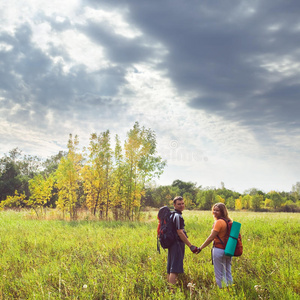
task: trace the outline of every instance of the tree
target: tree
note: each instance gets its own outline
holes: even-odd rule
[[[235,200],[235,210],[241,210],[243,208],[242,203],[242,196],[241,196]]]
[[[125,209],[126,217],[132,220],[134,211],[137,213],[141,204],[141,198],[145,193],[145,183],[151,181],[155,176],[159,177],[162,173],[166,162],[162,160],[160,156],[157,156],[156,143],[156,138],[154,132],[150,129],[141,128],[138,122],[136,122],[131,130],[127,134],[127,139],[124,146],[125,152],[125,163],[124,168],[125,174],[124,179],[124,188],[126,200],[125,201]]]
[[[172,187],[177,187],[179,190],[178,195],[184,196],[182,195],[186,194],[190,194],[189,199],[190,203],[192,206],[196,205],[197,200],[196,202],[197,194],[198,190],[196,186],[196,183],[190,182],[185,182],[178,179],[176,180],[174,180],[172,184]]]
[[[265,208],[269,208],[272,207],[272,200],[269,198],[265,198],[264,205]]]
[[[197,195],[197,203],[199,208],[205,210],[211,210],[212,207],[215,202],[215,190],[209,189],[205,189],[207,190],[200,190]]]
[[[183,197],[186,209],[193,209],[195,207],[195,203],[193,201],[193,195],[191,193],[187,192],[183,194]]]
[[[258,211],[260,210],[263,203],[264,199],[263,195],[259,194],[254,194],[256,195],[252,196],[251,206],[254,211]]]
[[[80,198],[81,179],[80,174],[82,166],[82,155],[76,151],[78,151],[77,147],[79,143],[77,135],[74,139],[70,133],[68,144],[68,153],[67,157],[62,158],[58,167],[55,174],[56,180],[56,186],[58,190],[58,194],[57,207],[64,212],[62,213],[68,212],[71,219],[76,219],[77,213],[78,202]]]
[[[26,196],[29,197],[28,181],[32,178],[38,173],[40,166],[40,159],[35,156],[22,156],[22,152],[17,148],[15,148],[9,151],[9,156],[5,154],[3,158],[0,159],[0,200],[3,200],[10,196],[14,197],[15,190],[22,194],[25,193]]]
[[[115,219],[118,220],[119,218],[122,214],[123,208],[125,211],[124,188],[124,184],[125,168],[123,158],[122,149],[119,137],[117,134],[115,137],[115,147],[114,154],[115,168],[113,169],[112,176],[111,202],[112,207],[112,211]]]
[[[108,129],[107,131],[102,133],[100,141],[102,146],[101,156],[103,157],[104,177],[104,193],[106,201],[106,205],[105,209],[106,219],[108,216],[108,211],[110,207],[110,199],[111,181],[111,177],[113,168],[112,163],[112,152],[110,142],[110,134]]]
[[[50,205],[50,201],[52,196],[52,192],[54,184],[54,179],[53,175],[50,175],[46,178],[44,178],[42,174],[38,174],[40,175],[36,175],[33,179],[29,180],[29,186],[30,194],[31,194],[28,201],[26,202],[29,207],[33,208],[36,213],[37,216],[39,216],[38,212],[39,208],[43,214],[45,208]]]
[[[235,209],[235,200],[233,196],[231,196],[227,198],[225,202],[227,208],[230,209]]]
[[[20,193],[16,190],[13,196],[9,195],[7,197],[4,201],[1,202],[0,207],[2,209],[6,207],[11,208],[15,208],[20,209],[26,207],[26,197],[25,193],[20,194]]]
[[[45,175],[45,176],[49,176],[50,174],[54,174],[57,169],[62,158],[64,157],[66,158],[68,153],[64,151],[59,151],[59,153],[50,157],[51,158],[46,159],[42,164],[43,168],[44,168],[41,173]]]
[[[251,196],[248,194],[247,194],[243,196],[241,201],[242,203],[242,208],[246,209],[250,209],[251,207],[252,196]]]
[[[272,203],[271,203],[274,209],[276,209],[280,207],[284,202],[279,193],[274,191],[272,191],[268,193],[268,199],[269,197],[272,201]]]
[[[27,178],[31,179],[40,171],[41,165],[41,160],[39,157],[35,156],[28,155],[24,155],[21,161],[19,161],[19,163],[20,171],[22,175],[27,177]]]
[[[292,191],[293,195],[297,202],[298,201],[300,200],[300,182],[297,182],[296,184],[292,186]]]
[[[166,205],[172,205],[172,199],[176,198],[174,197],[180,195],[181,195],[179,191],[178,187],[171,186],[167,185],[169,186],[157,186],[151,187],[149,186],[146,190],[147,203],[145,203],[146,205],[158,208],[163,206]]]
[[[5,199],[9,196],[13,196],[15,191],[18,190],[20,191],[22,188],[22,179],[19,168],[18,167],[16,163],[8,158],[6,158],[1,160],[1,170],[2,170],[0,178],[0,194],[1,200]]]
[[[250,194],[248,195],[253,196],[257,194],[262,195],[263,195],[265,194],[261,191],[255,188],[251,188],[247,190],[243,193],[246,194]]]
[[[220,196],[221,195],[216,195],[215,197],[215,201],[221,203],[225,203],[225,199]]]
[[[106,219],[108,217],[108,213],[110,202],[111,179],[112,167],[112,152],[110,146],[110,141],[109,130],[100,134],[99,136],[95,133],[91,135],[89,149],[90,152],[87,163],[84,167],[82,173],[84,181],[83,186],[84,186],[84,190],[87,196],[86,201],[87,207],[92,210],[92,211],[95,216],[97,208],[99,211],[99,215],[101,219],[105,210]]]

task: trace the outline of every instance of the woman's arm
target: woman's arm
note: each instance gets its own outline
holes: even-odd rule
[[[210,235],[206,240],[200,247],[200,251],[201,250],[207,246],[215,239],[219,232],[218,231],[212,230]]]

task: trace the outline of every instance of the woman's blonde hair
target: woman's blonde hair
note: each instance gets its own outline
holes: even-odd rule
[[[212,214],[213,212],[214,207],[218,207],[219,208],[221,213],[221,217],[227,220],[231,220],[229,216],[228,211],[225,205],[226,204],[219,202],[221,203],[217,203],[212,206]]]

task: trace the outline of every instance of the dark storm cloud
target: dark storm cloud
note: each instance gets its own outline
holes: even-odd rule
[[[300,2],[292,1],[241,1],[237,2],[227,1],[185,1],[181,0],[173,1],[144,1],[132,0],[126,2],[128,11],[127,19],[148,37],[162,43],[169,51],[160,67],[167,70],[169,76],[177,88],[179,92],[193,92],[199,95],[190,101],[189,106],[198,109],[217,114],[229,120],[233,120],[254,128],[258,124],[271,124],[287,128],[292,127],[299,128],[299,121],[296,112],[300,110],[299,90],[300,92],[299,71],[288,74],[280,71],[271,71],[266,68],[266,64],[280,64],[284,58],[290,60],[291,64],[299,62],[300,24],[299,20],[300,8]],[[119,1],[89,1],[95,8],[103,5],[117,7]]]
[[[103,47],[105,50],[106,57],[115,63],[129,65],[147,60],[148,58],[153,56],[153,51],[149,45],[143,45],[144,41],[140,38],[127,38],[113,33],[110,27],[108,27],[103,23],[96,23],[90,22],[89,24],[81,28],[81,31],[88,36],[95,42]]]
[[[0,92],[9,108],[18,103],[23,107],[25,116],[33,106],[45,113],[45,107],[62,111],[75,112],[78,107],[84,112],[93,106],[99,109],[110,107],[121,87],[124,91],[128,69],[141,62],[162,61],[157,66],[170,78],[180,94],[190,92],[195,96],[187,103],[190,107],[219,115],[230,121],[238,122],[255,130],[265,125],[296,130],[299,126],[298,112],[300,108],[299,93],[300,95],[299,71],[291,66],[299,62],[300,23],[299,19],[300,2],[274,0],[258,1],[190,1],[180,0],[148,1],[87,0],[82,1],[83,5],[120,12],[129,25],[139,30],[143,34],[133,38],[127,38],[115,33],[110,26],[102,21],[88,20],[84,22],[40,14],[36,16],[38,22],[47,21],[51,26],[51,33],[61,32],[72,29],[78,30],[104,49],[105,58],[109,60],[109,67],[89,73],[84,65],[76,65],[66,73],[61,63],[53,61],[53,57],[60,58],[67,63],[72,61],[65,49],[52,45],[46,53],[32,42],[32,32],[29,25],[24,25],[16,29],[15,34],[0,33],[0,42],[10,45],[12,49],[0,52]],[[292,69],[288,72],[280,69],[285,63]],[[161,53],[156,46],[162,44],[167,52]],[[115,107],[116,112],[120,107],[119,101]],[[103,63],[95,61],[96,65]],[[130,89],[125,92],[130,94]]]
[[[113,100],[119,89],[126,81],[125,79],[126,71],[120,67],[109,67],[102,70],[91,72],[87,72],[86,68],[82,65],[77,65],[70,69],[67,73],[63,71],[63,66],[59,63],[54,63],[50,56],[32,43],[32,32],[30,26],[24,25],[16,30],[14,36],[7,33],[0,33],[0,42],[11,47],[7,50],[0,51],[0,94],[5,100],[5,108],[12,109],[17,103],[20,107],[7,118],[27,124],[34,120],[34,124],[39,123],[41,127],[46,126],[45,121],[45,117],[49,108],[72,118],[73,113],[80,114],[90,110],[91,115],[107,110],[112,111],[116,115],[120,109],[125,109],[124,105],[120,104],[118,100]],[[52,55],[61,57],[66,61],[71,61],[64,50],[53,47],[48,51]]]
[[[257,12],[243,18],[238,16],[239,8],[230,6],[214,7],[208,3],[206,7],[202,4],[198,5],[199,9],[193,10],[188,14],[179,14],[180,8],[174,12],[172,21],[168,18],[169,27],[161,21],[162,26],[154,31],[151,25],[151,31],[159,37],[163,38],[170,53],[165,65],[179,90],[186,91],[195,91],[202,95],[190,101],[190,106],[218,114],[229,119],[234,119],[250,125],[254,113],[261,117],[260,123],[266,122],[266,115],[280,123],[289,122],[295,108],[300,109],[300,103],[297,97],[291,96],[290,87],[284,77],[276,79],[276,82],[270,82],[271,74],[262,66],[265,62],[279,63],[283,55],[288,55],[291,60],[299,61],[299,53],[297,53],[297,43],[299,46],[299,32],[295,31],[296,19],[295,9],[300,12],[298,4],[286,11],[285,2],[280,6],[273,7],[271,2],[269,6],[256,7]],[[136,15],[140,23],[143,18],[143,11],[147,16],[148,12],[141,9]],[[282,85],[281,90],[281,96],[276,96],[277,102],[272,96],[276,95],[278,85]],[[300,74],[293,74],[289,76],[289,81],[294,81]],[[279,32],[267,28],[278,24]],[[292,89],[299,91],[300,86],[298,82]],[[161,19],[164,14],[160,13],[157,18]],[[168,15],[167,6],[164,15]],[[260,90],[260,96],[255,95]],[[175,5],[171,13],[176,10]],[[210,10],[210,14],[205,12]],[[269,111],[272,115],[268,115]]]

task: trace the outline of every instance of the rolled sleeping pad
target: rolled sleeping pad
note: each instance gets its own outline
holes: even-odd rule
[[[225,255],[228,256],[233,256],[235,251],[240,230],[241,226],[241,223],[233,221],[230,233],[225,249]]]

